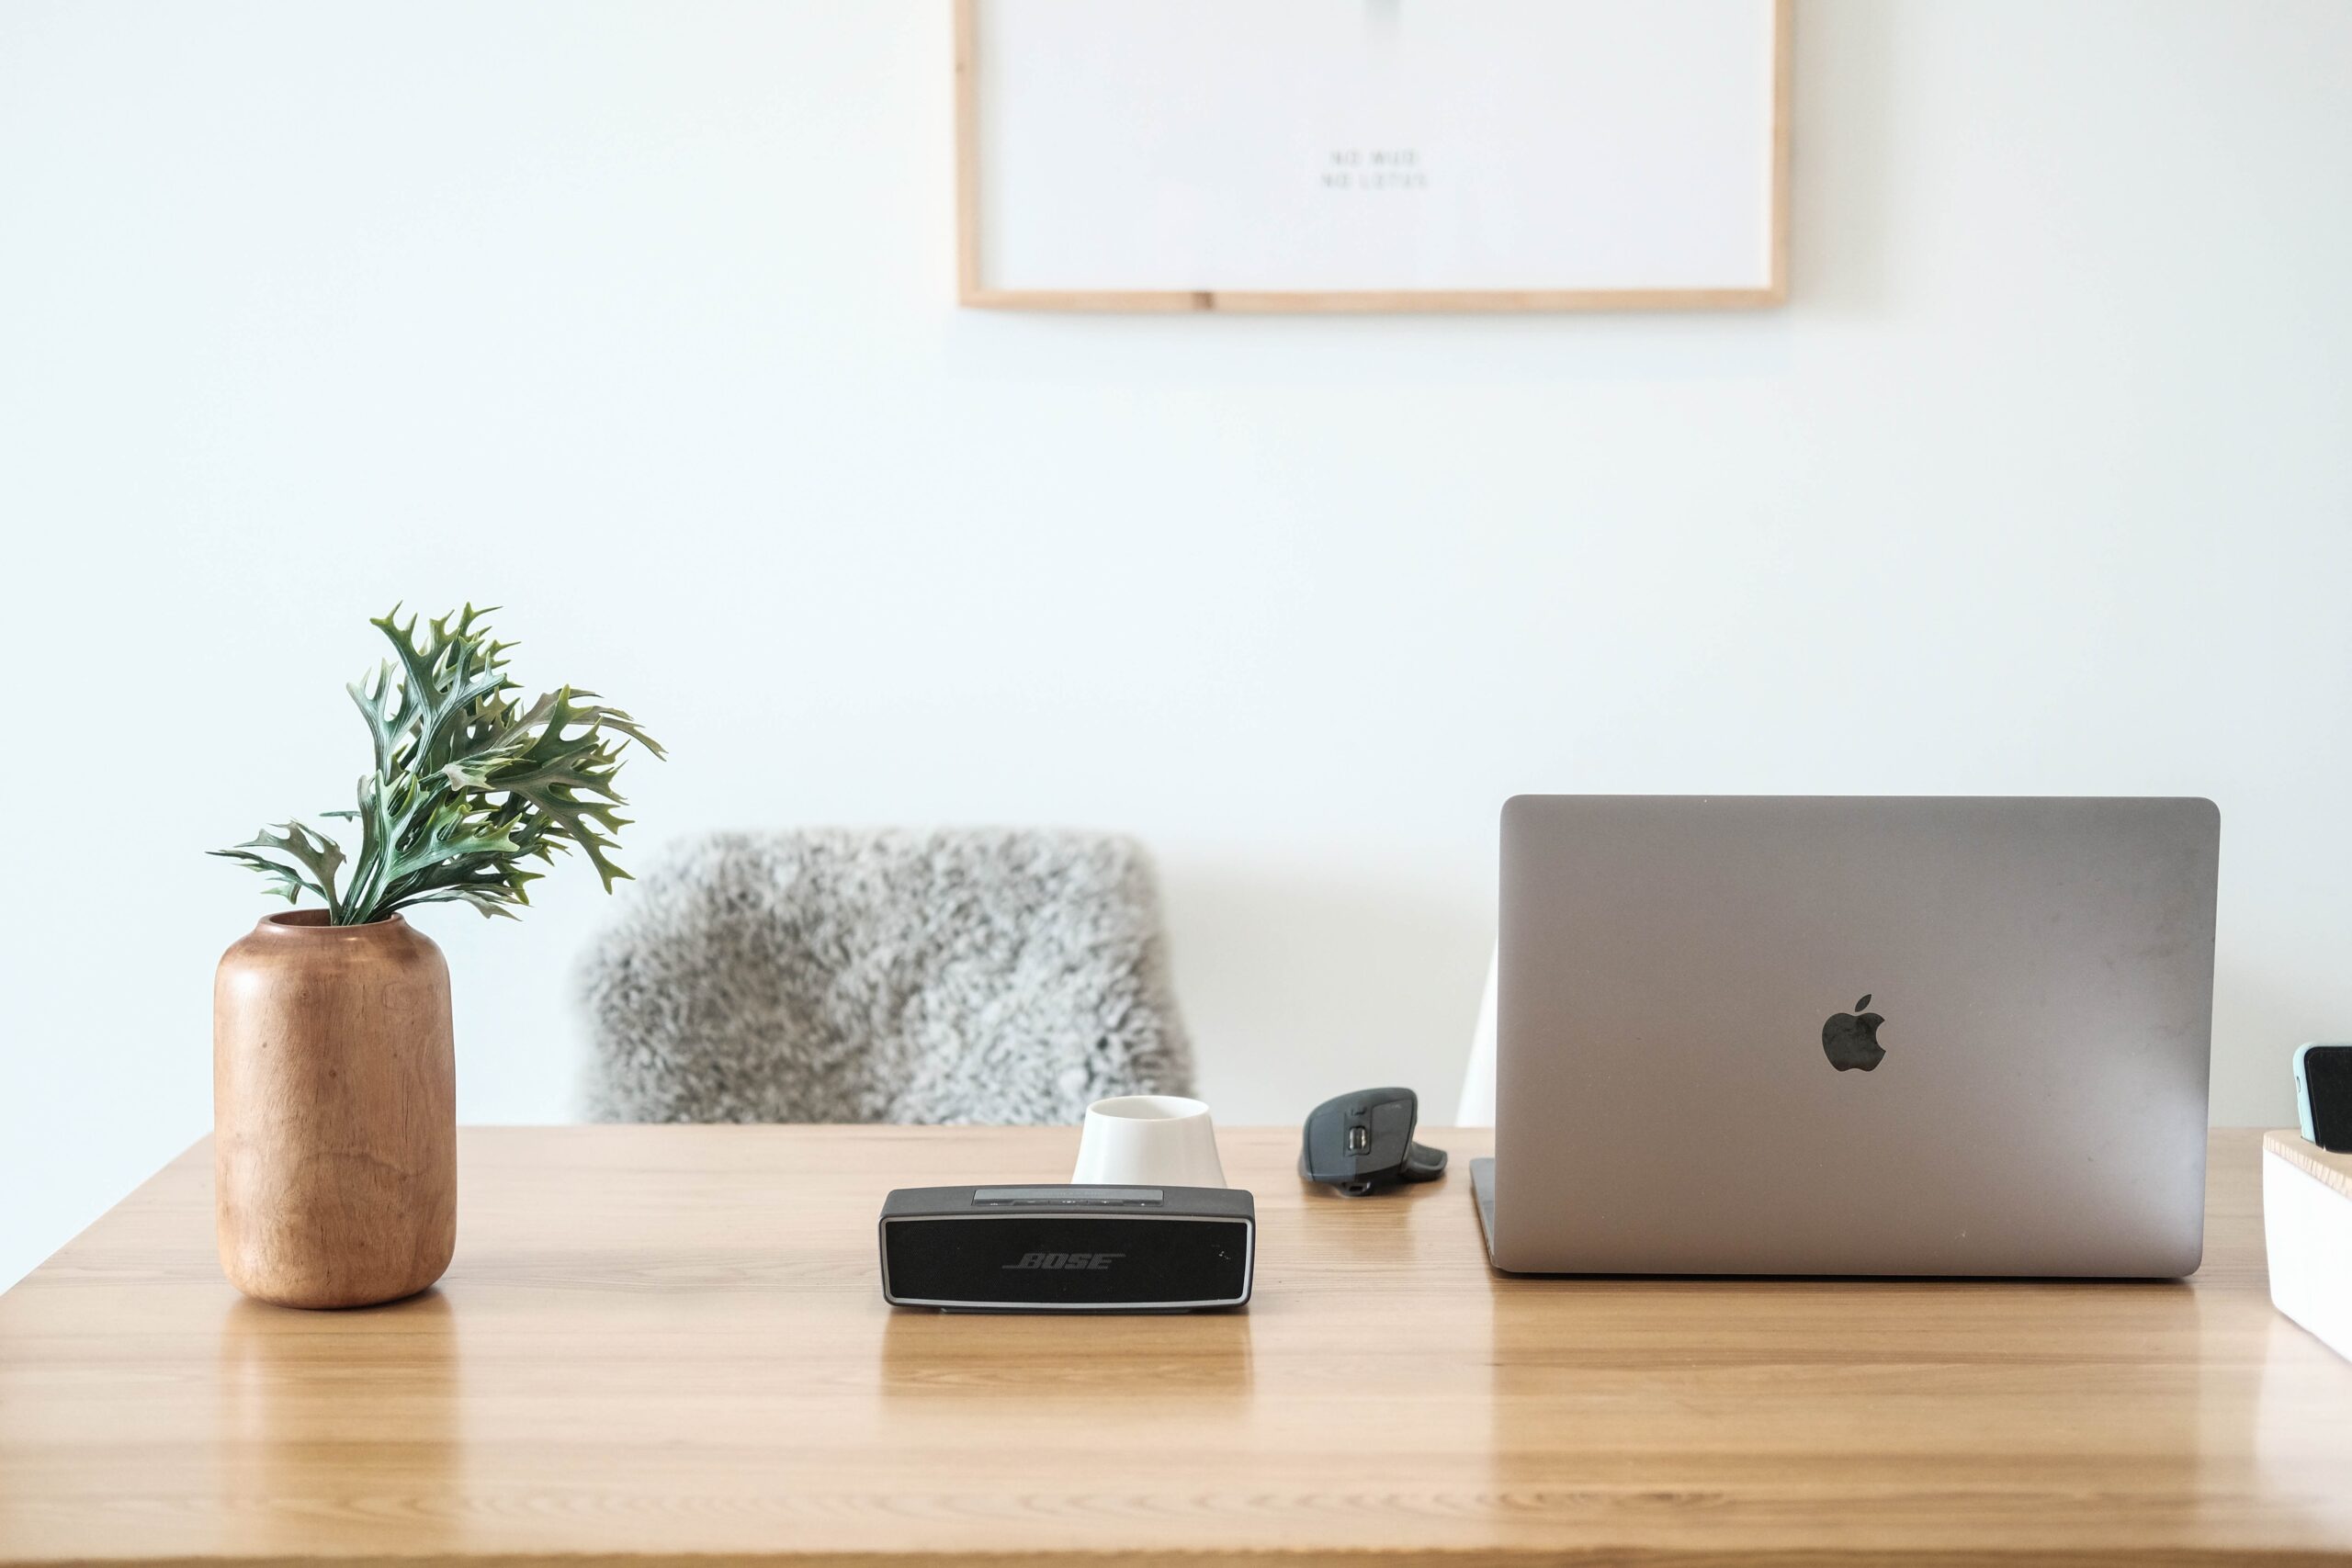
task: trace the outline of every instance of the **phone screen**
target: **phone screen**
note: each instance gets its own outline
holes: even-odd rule
[[[2352,1045],[2316,1045],[2303,1054],[2302,1067],[2303,1089],[2309,1107],[2315,1143],[2333,1152],[2352,1152]]]

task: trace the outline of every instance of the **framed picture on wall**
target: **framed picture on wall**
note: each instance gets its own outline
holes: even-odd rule
[[[1791,0],[956,0],[959,296],[966,306],[1046,310],[1300,311],[1758,307],[1786,296]]]

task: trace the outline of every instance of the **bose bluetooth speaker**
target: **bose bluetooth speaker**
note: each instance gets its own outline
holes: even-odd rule
[[[1247,1191],[1220,1189],[1092,1185],[912,1188],[890,1192],[882,1210],[879,1231],[883,1294],[892,1305],[995,1312],[1171,1312],[1241,1306],[1250,1295],[1254,1248],[1254,1201]]]

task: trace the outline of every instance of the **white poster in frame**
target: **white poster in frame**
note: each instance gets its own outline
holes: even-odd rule
[[[1728,308],[1777,305],[1786,298],[1791,0],[956,0],[959,296],[966,306],[1050,310],[1279,311]]]

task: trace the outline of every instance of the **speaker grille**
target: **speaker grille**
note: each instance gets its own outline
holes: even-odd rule
[[[1238,1304],[1249,1295],[1250,1226],[1242,1220],[1168,1216],[1063,1216],[1023,1213],[893,1218],[882,1226],[886,1296],[900,1304],[1051,1308],[1072,1310]]]

